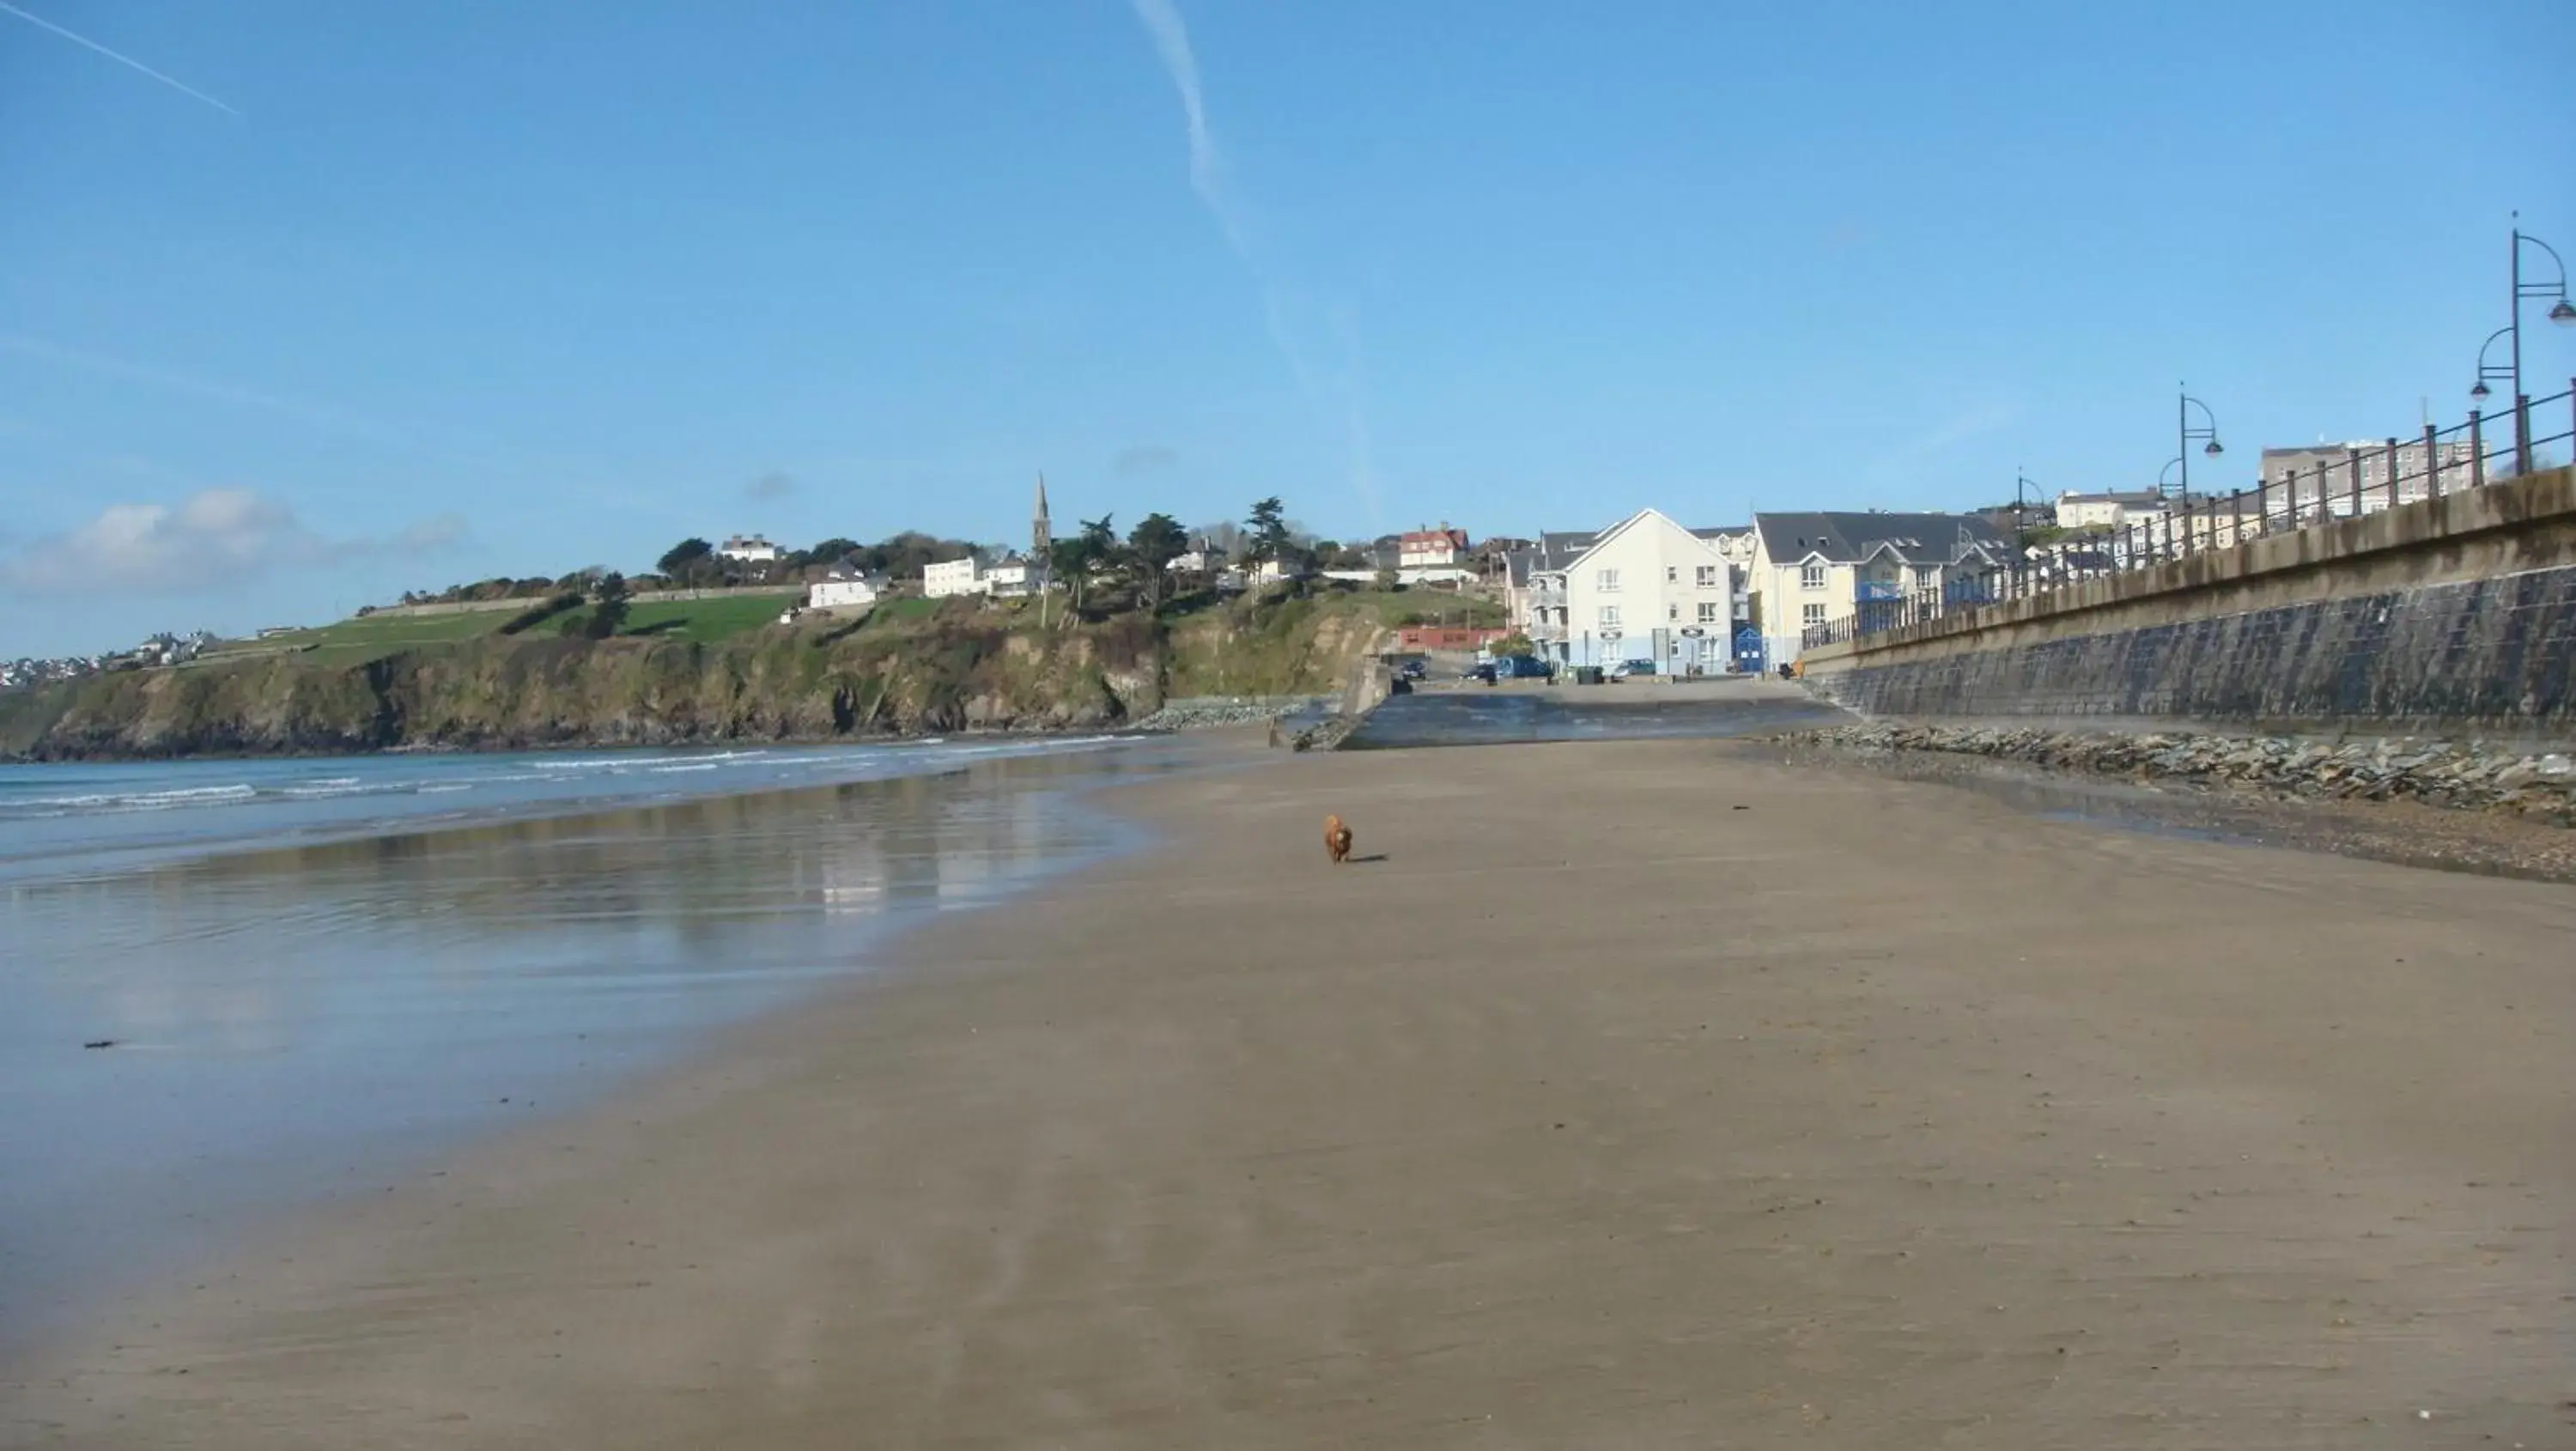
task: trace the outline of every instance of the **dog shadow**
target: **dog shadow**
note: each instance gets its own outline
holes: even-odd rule
[[[1346,864],[1357,865],[1383,863],[1389,860],[1388,854],[1382,852],[1364,855],[1356,855],[1346,859]]]

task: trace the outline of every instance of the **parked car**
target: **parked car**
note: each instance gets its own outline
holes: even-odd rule
[[[1647,659],[1631,659],[1618,663],[1609,673],[1609,678],[1614,681],[1633,678],[1652,677],[1658,673],[1656,663]]]
[[[1515,655],[1498,659],[1495,663],[1497,674],[1504,678],[1537,679],[1552,679],[1556,672],[1553,664],[1533,655]]]
[[[1489,685],[1494,684],[1499,676],[1496,666],[1489,662],[1480,662],[1471,666],[1462,673],[1462,680],[1482,682]]]
[[[1423,659],[1417,657],[1404,660],[1398,666],[1395,673],[1398,678],[1408,680],[1424,680],[1428,674],[1428,665]]]

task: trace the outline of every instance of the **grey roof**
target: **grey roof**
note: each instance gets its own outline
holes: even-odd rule
[[[1563,570],[1597,541],[1603,530],[1585,531],[1544,531],[1530,548],[1511,552],[1506,557],[1511,585],[1517,587],[1527,586],[1533,574]]]
[[[2096,493],[2068,492],[2059,496],[2058,502],[2101,503],[2114,503],[2122,505],[2160,506],[2166,502],[2165,495],[2153,490],[2109,491]]]
[[[2006,540],[1990,521],[1974,516],[1933,513],[1800,512],[1755,514],[1754,525],[1771,560],[1780,563],[1794,562],[1814,552],[1835,563],[1856,563],[1886,544],[1908,563],[1948,563],[1962,556],[1972,543],[2001,548]]]

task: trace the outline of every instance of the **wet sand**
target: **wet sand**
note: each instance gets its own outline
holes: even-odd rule
[[[1168,839],[1005,909],[947,919],[907,940],[908,970],[856,983],[585,1114],[535,1125],[325,1212],[5,1373],[5,1444],[98,1447],[848,1447],[2555,1446],[2576,1441],[2575,891],[2038,820],[1954,788],[1789,767],[1714,742],[1662,741],[1297,756],[1258,770],[1142,786],[1113,798]],[[1361,865],[1328,868],[1316,837],[1328,809],[1355,822]]]

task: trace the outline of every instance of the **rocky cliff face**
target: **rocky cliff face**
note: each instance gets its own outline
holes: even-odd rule
[[[338,665],[298,653],[103,676],[0,698],[0,751],[35,759],[354,752],[402,748],[512,749],[567,745],[647,745],[899,735],[974,730],[1086,730],[1119,725],[1155,710],[1167,694],[1333,691],[1375,633],[1374,621],[1300,601],[1281,606],[1213,611],[1168,625],[1141,615],[1040,633],[1024,620],[977,614],[882,628],[767,630],[716,644],[655,640],[486,639]]]

